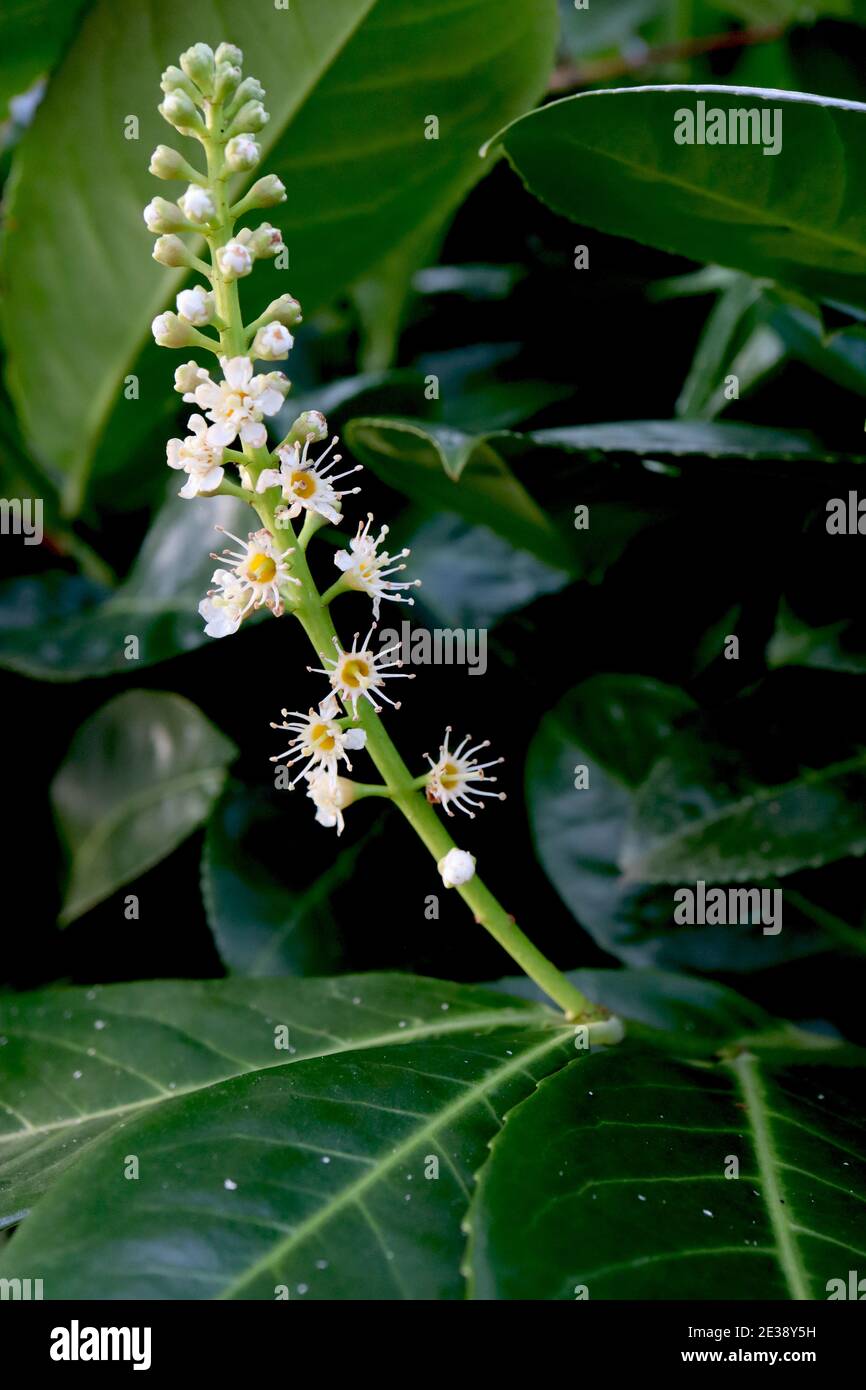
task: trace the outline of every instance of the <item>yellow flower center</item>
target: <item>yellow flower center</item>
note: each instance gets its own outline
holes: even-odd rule
[[[250,558],[247,565],[247,575],[253,582],[265,584],[272,582],[276,574],[276,563],[272,557],[262,552],[256,552]]]
[[[456,789],[460,784],[460,775],[459,770],[455,764],[450,762],[446,762],[440,772],[439,777],[439,781],[443,789],[450,791]]]
[[[318,723],[311,726],[310,731],[310,741],[313,745],[317,745],[320,751],[325,752],[329,752],[333,751],[336,742],[334,736],[330,733],[328,725],[323,723]]]
[[[345,661],[342,668],[341,677],[344,684],[348,687],[354,689],[359,688],[362,682],[370,676],[370,668],[367,662],[357,656]]]
[[[291,482],[292,490],[297,497],[302,498],[308,498],[314,495],[316,489],[314,480],[309,471],[303,470],[299,470],[292,474]]]

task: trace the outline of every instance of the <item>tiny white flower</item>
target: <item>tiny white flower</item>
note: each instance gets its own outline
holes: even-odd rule
[[[231,569],[216,569],[211,582],[216,586],[199,605],[199,611],[206,621],[206,631],[209,636],[221,637],[237,631],[243,619],[256,609],[267,607],[278,617],[283,610],[280,586],[286,583],[300,584],[299,580],[290,575],[285,561],[293,552],[292,547],[280,553],[273,537],[264,529],[249,535],[246,542],[218,525],[217,529],[235,541],[240,550],[226,549],[222,555],[211,555],[214,560],[224,559],[231,562]]]
[[[499,758],[482,764],[475,761],[474,754],[489,746],[489,740],[467,749],[470,740],[468,735],[453,752],[448,746],[452,728],[448,726],[436,761],[425,755],[431,766],[426,791],[428,801],[442,805],[447,815],[452,815],[451,804],[474,819],[473,807],[482,808],[484,803],[474,797],[494,797],[503,801],[506,795],[482,789],[476,784],[482,782],[489,784],[498,779],[485,776],[487,769],[502,763],[505,759]]]
[[[178,200],[178,205],[189,222],[197,226],[204,226],[214,222],[217,215],[215,203],[211,194],[208,190],[197,185],[191,184],[186,191]]]
[[[336,491],[333,484],[362,468],[360,464],[339,475],[331,475],[330,470],[343,459],[339,453],[327,458],[338,441],[336,436],[318,460],[311,460],[308,455],[312,441],[309,437],[302,447],[297,443],[279,448],[280,469],[263,469],[258,479],[257,491],[262,492],[271,487],[280,487],[282,498],[289,506],[278,509],[278,515],[293,519],[304,510],[319,513],[336,526],[341,522],[340,506],[342,497],[358,492],[359,488]]]
[[[292,787],[303,777],[309,777],[318,772],[325,773],[333,785],[337,780],[339,760],[344,761],[348,770],[353,770],[347,752],[363,748],[366,742],[366,732],[359,728],[343,729],[337,721],[338,705],[336,696],[332,693],[319,703],[318,710],[310,708],[307,715],[297,711],[282,710],[283,724],[272,723],[271,728],[291,731],[294,736],[285,752],[271,757],[273,763],[287,758],[286,767],[303,762],[303,767],[292,783]],[[292,722],[285,722],[290,715],[294,716]]]
[[[239,435],[243,442],[258,448],[267,442],[267,433],[262,418],[276,413],[281,407],[290,384],[285,376],[279,372],[254,375],[252,361],[248,357],[220,358],[225,380],[215,384],[205,372],[192,391],[192,399],[202,408],[219,431],[222,443],[228,445]]]
[[[415,599],[405,597],[397,591],[417,587],[421,581],[397,582],[390,579],[390,575],[405,570],[405,565],[393,563],[409,555],[410,551],[405,549],[391,557],[386,551],[376,553],[388,532],[388,526],[382,526],[378,536],[374,537],[369,533],[373,518],[370,512],[365,523],[359,523],[357,534],[349,541],[349,549],[338,551],[334,558],[335,564],[343,573],[345,583],[353,589],[366,593],[372,597],[374,618],[379,619],[380,602],[383,598],[413,604]]]
[[[439,860],[437,866],[446,888],[458,887],[470,881],[475,873],[476,859],[467,852],[454,847]]]
[[[338,836],[342,834],[344,827],[343,811],[354,799],[355,785],[349,780],[339,776],[333,784],[327,773],[314,772],[308,777],[309,785],[307,795],[313,800],[316,807],[316,822],[328,828],[336,827]]]
[[[250,170],[258,164],[261,158],[261,149],[258,143],[250,133],[242,133],[233,137],[228,142],[225,149],[225,161],[234,172],[241,172]]]
[[[179,315],[196,327],[205,326],[211,322],[215,312],[215,302],[213,293],[200,284],[189,289],[181,291],[176,298],[176,304]]]
[[[154,339],[157,345],[171,348],[175,348],[189,345],[190,337],[190,325],[179,318],[175,313],[169,311],[161,314],[154,318],[151,326]]]
[[[195,414],[189,417],[188,425],[192,433],[184,439],[174,438],[167,442],[167,462],[171,468],[184,470],[189,476],[178,494],[187,499],[211,492],[220,486],[224,475],[222,464],[224,450],[223,445],[214,438],[215,427],[209,426],[201,415]]]
[[[281,360],[287,357],[294,344],[294,338],[285,326],[277,322],[272,322],[259,329],[255,336],[251,348],[251,356],[258,359],[271,360]]]
[[[245,276],[251,273],[253,266],[253,257],[250,251],[244,243],[235,238],[217,250],[216,255],[217,264],[220,272],[224,279],[231,281]]]
[[[378,713],[381,708],[376,699],[382,699],[398,710],[401,705],[383,693],[382,686],[388,678],[415,679],[413,674],[387,670],[391,667],[403,665],[400,659],[390,660],[391,654],[400,648],[398,642],[378,653],[370,648],[370,639],[375,628],[373,623],[362,645],[358,647],[359,634],[354,634],[352,650],[342,650],[336,635],[333,640],[337,658],[329,658],[320,653],[320,658],[329,670],[321,668],[307,668],[328,676],[333,690],[340,698],[345,708],[351,707],[353,717],[357,719],[359,698],[366,698]]]
[[[184,401],[188,403],[195,403],[195,389],[203,382],[211,380],[207,370],[191,359],[177,368],[174,375],[174,389],[183,396]]]

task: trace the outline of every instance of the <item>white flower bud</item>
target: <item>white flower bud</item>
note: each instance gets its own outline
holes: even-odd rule
[[[446,888],[458,887],[468,882],[474,877],[476,859],[467,852],[453,847],[438,863],[437,866]]]
[[[183,71],[205,96],[211,96],[213,91],[213,84],[215,68],[215,60],[213,50],[206,43],[197,43],[185,51],[180,57],[180,65]]]
[[[285,201],[287,196],[285,186],[278,176],[270,174],[261,178],[254,183],[243,200],[248,208],[275,206]]]
[[[236,66],[229,63],[221,63],[217,65],[214,81],[214,100],[218,102],[226,102],[236,91],[242,79],[242,74],[240,66]]]
[[[152,332],[157,345],[165,347],[176,348],[186,346],[192,341],[190,325],[172,312],[167,312],[159,315],[152,321]]]
[[[152,253],[154,259],[161,264],[172,267],[178,267],[190,264],[190,254],[182,240],[177,235],[162,235],[157,238]]]
[[[262,102],[265,96],[265,90],[260,81],[253,77],[247,77],[240,84],[237,90],[229,112],[229,117],[234,117],[244,104],[255,101]]]
[[[235,66],[242,67],[243,61],[243,52],[238,46],[227,42],[222,42],[218,47],[215,53],[215,62],[218,64],[227,63]]]
[[[253,257],[247,246],[237,239],[233,239],[216,251],[216,259],[219,270],[224,279],[231,281],[248,275],[253,267]]]
[[[191,172],[189,164],[177,151],[166,145],[160,143],[152,153],[149,169],[150,174],[164,180],[188,178]]]
[[[325,416],[319,411],[312,410],[304,412],[294,421],[290,430],[280,447],[290,447],[295,444],[302,446],[306,443],[321,442],[328,437],[329,430]]]
[[[148,230],[154,233],[167,233],[188,230],[188,223],[179,206],[157,196],[143,209],[143,216]]]
[[[211,323],[215,310],[214,294],[199,285],[180,292],[176,299],[177,309],[182,318],[197,328]]]
[[[207,380],[209,375],[206,369],[202,368],[193,359],[176,368],[174,375],[174,390],[186,397],[190,397],[203,380]]]
[[[159,112],[167,122],[183,133],[204,133],[204,124],[190,96],[182,90],[177,89],[170,92],[163,103],[158,108]]]
[[[266,321],[277,321],[290,328],[295,326],[302,321],[301,305],[291,294],[283,294],[269,304],[262,317]]]
[[[258,143],[250,133],[245,132],[233,137],[225,147],[225,161],[233,172],[243,172],[253,169],[261,160],[261,149]]]
[[[232,122],[229,131],[230,136],[246,132],[256,132],[262,129],[268,122],[270,117],[260,100],[245,102]]]
[[[263,223],[256,229],[252,231],[246,229],[240,234],[245,245],[253,257],[258,258],[274,257],[284,246],[280,229],[272,227],[270,223]]]
[[[273,322],[258,330],[252,343],[251,357],[266,360],[280,360],[287,357],[294,344],[294,340],[290,332],[281,323]]]
[[[162,73],[160,83],[162,91],[167,95],[178,90],[184,92],[192,99],[196,94],[195,86],[179,67],[171,65]]]
[[[196,226],[204,226],[215,222],[217,215],[215,203],[210,191],[192,183],[178,201],[178,205],[188,221]]]

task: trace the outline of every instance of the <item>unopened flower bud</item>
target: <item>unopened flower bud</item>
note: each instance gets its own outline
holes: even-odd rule
[[[308,441],[313,442],[320,442],[328,437],[328,426],[324,415],[318,411],[313,410],[303,412],[293,423],[288,434],[280,447],[292,447],[295,443],[301,446]]]
[[[279,177],[273,174],[268,174],[255,182],[245,197],[244,202],[248,208],[275,206],[285,201],[287,196],[285,186]]]
[[[214,315],[215,307],[214,294],[201,286],[195,286],[179,293],[176,298],[177,309],[180,316],[195,327],[201,327],[210,323]]]
[[[268,223],[262,223],[259,227],[243,237],[243,241],[254,258],[265,258],[275,256],[284,246],[280,229],[272,226]]]
[[[241,67],[228,63],[222,63],[217,65],[214,81],[214,101],[225,102],[229,100],[237,90],[242,78]]]
[[[269,304],[261,318],[266,322],[278,321],[289,328],[294,327],[302,321],[301,304],[291,295],[287,293],[280,296]]]
[[[273,322],[259,329],[256,334],[252,344],[251,355],[254,359],[273,360],[280,360],[287,357],[294,344],[294,340],[291,334],[285,326],[277,322]]]
[[[178,205],[186,219],[195,226],[204,226],[215,222],[217,215],[216,207],[213,197],[208,190],[197,185],[191,184],[183,196],[178,199]]]
[[[249,274],[253,267],[253,255],[246,245],[238,239],[233,239],[216,251],[217,264],[220,272],[225,280],[235,280]]]
[[[210,46],[204,43],[197,43],[185,51],[180,58],[180,65],[185,74],[194,82],[202,94],[208,97],[212,96],[215,67],[214,53]]]
[[[448,853],[439,860],[437,866],[446,888],[458,887],[468,882],[474,877],[476,859],[467,852],[453,847]]]
[[[167,95],[165,100],[158,108],[159,112],[167,122],[183,133],[204,132],[204,125],[191,97],[185,92],[181,90],[174,90]]]
[[[215,54],[215,60],[217,64],[221,64],[226,63],[241,67],[243,63],[243,52],[237,45],[224,42],[217,47]]]
[[[246,103],[252,101],[263,101],[265,94],[265,90],[260,81],[254,77],[247,77],[239,84],[230,110],[228,114],[232,117]]]
[[[194,172],[188,163],[179,152],[164,144],[159,144],[152,154],[149,169],[151,175],[164,180],[179,179],[184,178],[189,179]]]
[[[208,372],[192,359],[176,368],[174,375],[174,390],[185,397],[189,396],[192,400],[191,394],[208,376]]]
[[[172,267],[186,266],[191,263],[189,251],[181,239],[175,235],[162,235],[157,238],[152,253],[154,259],[161,264]]]
[[[183,91],[192,99],[196,94],[195,86],[179,67],[171,65],[162,73],[160,85],[166,95],[176,91]]]
[[[143,210],[144,219],[148,230],[156,234],[188,230],[188,223],[179,206],[157,196]]]
[[[172,312],[167,312],[159,315],[152,321],[152,332],[157,345],[165,347],[177,348],[189,345],[193,340],[189,324]]]
[[[262,129],[268,122],[270,118],[268,113],[259,100],[245,102],[232,121],[229,131],[230,136],[247,132],[256,132]]]
[[[244,172],[256,167],[261,158],[261,149],[258,143],[250,133],[245,132],[233,137],[227,144],[225,150],[225,159],[230,169],[235,172]]]

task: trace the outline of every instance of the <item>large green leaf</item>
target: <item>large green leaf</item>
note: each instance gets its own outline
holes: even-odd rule
[[[864,1055],[841,1047],[825,1053],[743,1051],[713,1065],[682,1062],[632,1047],[583,1056],[540,1085],[536,1093],[513,1111],[493,1143],[470,1209],[469,1295],[483,1299],[559,1300],[588,1299],[826,1299],[830,1279],[842,1278],[865,1257],[856,1217],[866,1199],[861,1104]]]
[[[83,588],[79,580],[52,572],[0,584],[0,666],[37,679],[63,682],[131,672],[195,649],[208,641],[197,606],[207,589],[215,564],[208,554],[218,541],[214,528],[217,524],[234,533],[245,533],[256,520],[246,504],[227,497],[211,499],[200,505],[172,495],[157,515],[126,581],[107,594]],[[130,636],[138,640],[138,653],[134,661],[126,656]],[[98,602],[80,602],[87,595]]]
[[[263,136],[268,165],[290,189],[287,203],[270,215],[282,228],[291,258],[291,286],[308,312],[330,300],[438,213],[443,220],[484,169],[476,150],[489,129],[531,105],[550,66],[556,28],[555,0],[513,0],[505,27],[498,0],[432,0],[421,9],[407,0],[295,0],[289,9],[262,5],[251,24],[211,0],[149,0],[121,10],[110,0],[97,0],[66,57],[19,151],[7,226],[5,315],[12,391],[41,465],[64,480],[68,508],[79,505],[96,443],[148,336],[151,318],[180,287],[179,272],[162,272],[153,264],[140,210],[158,188],[147,172],[148,153],[167,131],[157,112],[160,71],[193,41],[242,41],[248,71],[263,82],[272,119]],[[272,268],[256,288],[263,301],[286,287]],[[133,113],[140,123],[140,139],[126,139],[124,122]],[[425,139],[426,116],[439,116],[440,139]],[[136,415],[151,408],[144,396],[123,406]]]
[[[693,706],[682,691],[643,677],[599,674],[571,691],[543,720],[530,747],[527,764],[527,801],[538,859],[575,917],[603,947],[631,966],[683,967],[701,971],[754,969],[816,949],[822,935],[786,914],[784,930],[777,936],[764,935],[757,926],[675,926],[672,888],[642,882],[636,872],[625,877],[619,862],[638,791],[659,758],[676,747],[673,730]],[[576,769],[588,768],[589,786],[575,789]],[[708,781],[707,769],[701,768],[703,783]],[[735,765],[739,752],[730,752]]]
[[[55,1185],[10,1244],[0,1262],[2,1277],[21,1277],[37,1265],[48,1297],[273,1298],[284,1285],[292,1298],[460,1298],[461,1224],[473,1176],[504,1113],[530,1093],[539,1079],[574,1054],[574,1030],[544,1010],[481,991],[396,977],[379,986],[375,978],[303,983],[294,997],[318,1003],[316,1055],[286,1060],[273,1050],[274,1026],[294,1021],[285,982],[271,982],[265,1012],[250,993],[255,1018],[232,1007],[219,1046],[236,1059],[253,1026],[271,1057],[253,1067],[229,1059],[225,1068],[239,1074],[179,1098],[154,1097],[151,1083],[135,1078],[140,1091],[149,1085],[149,1112],[100,1140]],[[148,1054],[141,1045],[135,1051],[135,1071],[146,1071]],[[130,1155],[139,1161],[137,1181],[123,1176]]]
[[[68,41],[88,0],[64,0],[63,5],[57,6],[53,0],[4,0],[0,21],[0,120],[5,120],[9,99],[26,91],[37,78],[48,73]]]
[[[699,260],[714,262],[796,285],[816,295],[859,304],[866,303],[866,105],[807,94],[727,86],[669,86],[588,92],[559,101],[517,120],[489,144],[503,149],[531,191],[574,221]],[[761,144],[678,144],[674,137],[676,112],[695,111],[700,100],[708,110],[780,110],[783,146],[776,155],[765,156]]]
[[[52,800],[59,829],[70,854],[70,877],[59,922],[65,926],[166,856],[205,820],[223,785],[226,767],[236,754],[235,746],[190,702],[174,694],[131,690],[106,704],[79,729],[52,784]]]
[[[227,1079],[333,1053],[471,1034],[492,1025],[536,1028],[551,1016],[534,1005],[464,986],[391,974],[308,980],[163,981],[44,991],[0,999],[0,1043],[3,1061],[0,1084],[0,1227],[15,1220],[102,1134],[154,1109],[164,1117],[180,1098]],[[277,1029],[289,1028],[285,1047]]]

